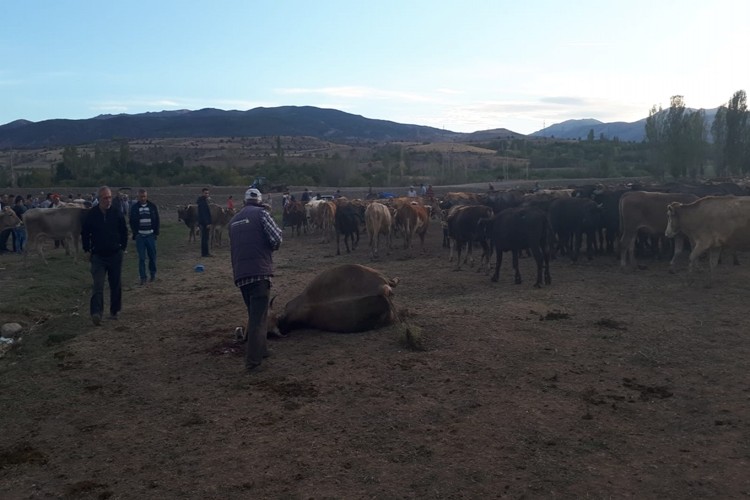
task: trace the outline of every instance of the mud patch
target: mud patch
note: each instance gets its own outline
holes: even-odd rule
[[[273,393],[285,398],[296,397],[303,397],[312,398],[317,396],[319,392],[313,383],[305,381],[300,382],[296,381],[276,380],[262,380],[251,384],[255,387],[266,392]]]
[[[664,399],[673,396],[673,392],[665,386],[647,386],[636,382],[637,379],[623,378],[623,387],[640,392],[640,399],[643,401],[648,401],[654,399]]]
[[[607,318],[603,318],[595,322],[595,325],[601,328],[616,330],[623,330],[621,331],[627,330],[627,327],[622,323],[618,321],[611,319]]]
[[[23,464],[37,464],[42,465],[47,464],[48,460],[45,454],[33,447],[28,443],[19,443],[11,449],[0,451],[0,468],[3,468],[7,466]]]

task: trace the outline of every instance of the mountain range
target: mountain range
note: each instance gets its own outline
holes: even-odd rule
[[[490,140],[527,137],[521,134],[502,128],[466,133],[460,133],[432,127],[367,118],[333,109],[326,109],[309,106],[282,106],[270,108],[259,107],[246,111],[230,111],[208,108],[195,111],[185,110],[153,112],[134,114],[100,115],[93,118],[76,120],[54,119],[37,122],[19,120],[0,126],[0,149],[60,147],[66,145],[86,144],[119,138],[134,140],[165,138],[296,136],[308,136],[334,142],[348,143],[367,142],[377,143],[397,141],[436,142],[478,142]],[[562,139],[585,139],[592,129],[597,140],[602,136],[611,139],[616,137],[622,141],[641,141],[645,139],[645,118],[632,123],[620,122],[605,123],[594,119],[568,120],[532,133],[528,137],[551,137]],[[706,110],[706,120],[708,129],[717,110]]]

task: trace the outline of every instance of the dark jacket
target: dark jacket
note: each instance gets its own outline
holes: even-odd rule
[[[82,238],[82,247],[84,251],[104,257],[112,256],[119,251],[126,249],[128,240],[128,232],[125,219],[116,207],[112,206],[104,214],[99,207],[95,207],[88,211],[83,221],[81,234]]]
[[[198,224],[203,226],[212,225],[212,220],[208,201],[208,197],[200,196],[196,202],[198,210]]]
[[[139,201],[131,205],[129,220],[134,239],[141,229],[149,229],[153,230],[153,235],[158,237],[160,229],[160,220],[158,210],[155,204],[147,200],[146,205],[149,209],[150,223],[146,221],[146,223],[142,225],[141,220],[142,219],[140,210],[142,205]]]
[[[261,276],[273,276],[272,253],[273,249],[264,231],[261,219],[263,208],[256,205],[247,205],[231,219],[229,226],[229,231],[231,251],[231,257],[235,284],[239,279]]]

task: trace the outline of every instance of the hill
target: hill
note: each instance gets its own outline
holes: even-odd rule
[[[87,144],[117,138],[132,140],[183,138],[290,136],[306,136],[331,141],[348,143],[366,141],[382,142],[401,141],[449,141],[461,138],[466,135],[436,128],[368,118],[332,109],[325,109],[308,106],[284,106],[272,108],[257,108],[246,111],[228,111],[207,108],[195,111],[186,110],[136,114],[102,115],[93,118],[80,120],[57,119],[34,122],[18,120],[0,127],[0,149],[11,148],[35,148]]]
[[[608,139],[617,138],[621,141],[632,142],[640,142],[645,140],[645,131],[646,117],[634,122],[611,122],[607,123],[591,118],[569,120],[544,128],[531,134],[530,137],[552,137],[560,139],[585,139],[592,129],[596,140],[603,136]],[[710,139],[710,129],[718,108],[703,109],[706,130]],[[695,111],[693,108],[688,111]]]

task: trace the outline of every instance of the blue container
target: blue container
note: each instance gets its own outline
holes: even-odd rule
[[[204,265],[202,264],[197,264],[194,268],[195,272],[204,272]]]

